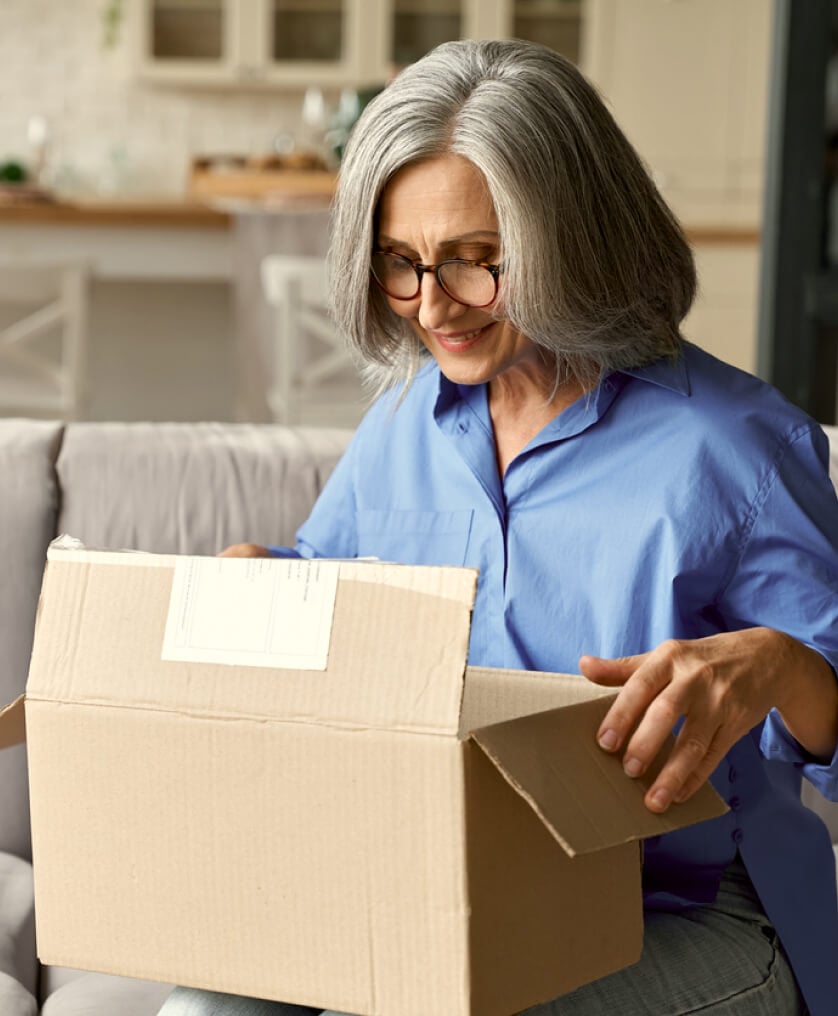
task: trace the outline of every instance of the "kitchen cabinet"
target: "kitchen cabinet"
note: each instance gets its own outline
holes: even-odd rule
[[[573,59],[578,59],[583,0],[139,0],[133,9],[136,64],[141,79],[160,84],[238,88],[290,87],[362,87],[385,82],[394,68],[412,63],[440,43],[454,39],[520,37],[548,44]]]
[[[142,79],[159,84],[224,87],[321,86],[351,86],[364,80],[363,68],[371,49],[379,48],[375,32],[366,32],[366,20],[372,13],[375,22],[381,0],[138,0],[133,28],[138,73]]]
[[[495,33],[500,37],[511,37],[535,42],[548,46],[577,63],[580,58],[582,29],[586,13],[587,0],[504,0],[498,7],[501,21]]]
[[[387,0],[382,9],[385,44],[385,57],[390,67],[395,68],[414,62],[441,43],[461,38],[472,34],[468,27],[470,4],[465,0]],[[388,68],[384,68],[385,76]]]
[[[385,0],[383,11],[389,60],[396,65],[402,65],[418,58],[441,42],[459,38],[522,38],[548,45],[574,60],[578,58],[583,6],[582,0]]]
[[[607,100],[617,120],[648,165],[663,194],[682,221],[697,224],[725,224],[746,227],[759,223],[761,212],[768,78],[773,5],[762,0],[586,0],[581,65]]]

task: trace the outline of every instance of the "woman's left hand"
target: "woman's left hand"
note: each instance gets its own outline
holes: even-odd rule
[[[832,669],[822,656],[782,632],[760,627],[693,640],[667,640],[652,652],[615,660],[583,655],[579,663],[583,675],[596,684],[622,687],[598,731],[599,746],[612,753],[625,748],[622,765],[630,777],[643,775],[682,716],[683,722],[670,755],[647,794],[644,802],[651,811],[664,812],[673,801],[685,801],[705,782],[734,743],[761,721],[774,706],[778,709],[791,733],[814,755],[832,756],[838,734],[838,689]]]

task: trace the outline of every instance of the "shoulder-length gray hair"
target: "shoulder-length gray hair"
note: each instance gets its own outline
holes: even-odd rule
[[[570,62],[543,46],[519,41],[464,41],[445,43],[403,71],[366,108],[352,132],[344,156],[334,208],[329,258],[335,321],[365,365],[368,378],[379,390],[411,380],[427,354],[408,322],[393,312],[370,277],[370,254],[375,244],[375,215],[381,193],[394,174],[406,165],[451,152],[467,158],[484,176],[498,217],[502,263],[502,313],[515,327],[555,358],[558,379],[573,377],[588,386],[609,370],[636,367],[679,351],[679,326],[694,298],[696,281],[692,254],[677,221],[657,191],[637,155],[590,84]]]

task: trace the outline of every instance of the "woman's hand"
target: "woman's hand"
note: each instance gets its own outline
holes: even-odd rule
[[[584,655],[580,660],[580,671],[595,684],[623,687],[598,730],[598,742],[606,751],[617,752],[625,746],[623,764],[628,776],[642,776],[681,717],[685,718],[671,753],[646,796],[645,803],[650,810],[663,813],[673,801],[685,801],[704,783],[734,743],[763,719],[776,706],[790,732],[812,756],[830,759],[838,739],[838,684],[831,667],[822,656],[784,633],[766,628],[753,628],[694,640],[669,640],[647,654],[611,660]]]
[[[269,557],[271,556],[269,551],[266,547],[252,543],[240,543],[229,546],[216,556],[225,557],[254,558]]]

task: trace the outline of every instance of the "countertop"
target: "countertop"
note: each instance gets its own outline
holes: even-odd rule
[[[229,229],[236,210],[232,207],[224,208],[192,200],[148,197],[139,199],[102,199],[79,201],[38,202],[0,205],[0,223],[67,225],[127,226],[141,228],[174,227],[217,229]],[[755,245],[761,240],[759,228],[736,226],[689,226],[685,227],[689,241],[694,244]],[[294,204],[282,205],[251,203],[240,207],[247,212],[279,213],[295,208]]]
[[[6,204],[0,203],[0,223],[57,225],[128,226],[142,228],[179,227],[215,229],[228,229],[231,222],[231,214],[226,210],[195,201],[149,197],[138,199],[122,199],[73,201],[67,200]]]

